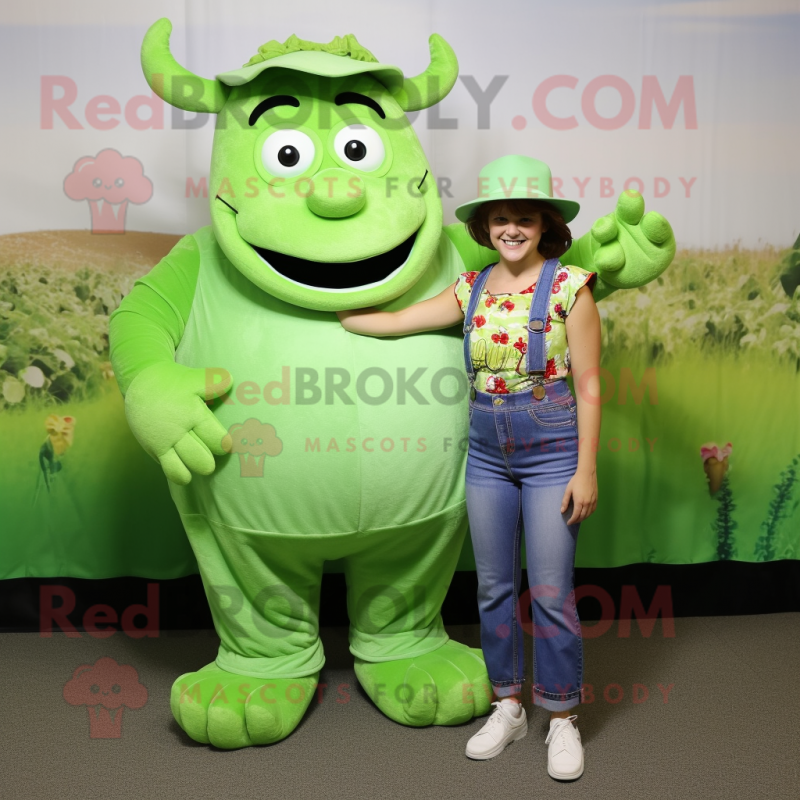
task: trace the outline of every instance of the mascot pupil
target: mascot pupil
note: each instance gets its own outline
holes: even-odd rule
[[[149,29],[142,45],[142,65],[149,84],[167,102],[188,111],[217,113],[210,177],[211,225],[186,236],[128,295],[111,319],[112,360],[130,427],[141,445],[162,467],[198,563],[220,644],[215,662],[177,678],[171,696],[172,713],[191,739],[229,749],[279,741],[294,730],[315,694],[324,657],[317,629],[322,564],[336,559],[346,572],[351,654],[359,681],[383,714],[404,725],[458,724],[488,712],[491,698],[478,688],[488,682],[481,652],[448,639],[439,614],[467,532],[464,487],[465,452],[441,443],[464,441],[468,429],[467,395],[433,387],[431,376],[463,373],[460,329],[385,340],[348,334],[334,311],[371,306],[397,310],[439,293],[462,273],[492,263],[492,252],[479,247],[459,224],[444,228],[434,176],[405,113],[432,106],[446,96],[457,78],[457,58],[443,38],[432,35],[430,68],[415,79],[379,62],[350,35],[322,45],[297,39],[268,43],[242,68],[206,81],[180,67],[169,52],[170,22],[162,18]],[[645,226],[640,198],[628,201],[624,217],[605,217],[603,244],[588,233],[561,260],[600,273],[594,297],[653,280],[671,261],[675,245],[667,223]],[[381,399],[356,391],[357,379],[367,371],[389,373],[395,392]],[[398,400],[399,385],[424,367],[427,384],[416,382],[422,403],[410,392]]]

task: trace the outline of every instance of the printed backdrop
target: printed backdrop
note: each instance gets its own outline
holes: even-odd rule
[[[501,7],[473,0],[349,0],[344,5],[311,0],[289,3],[153,0],[124,3],[32,1],[2,6],[0,36],[4,197],[0,228],[0,486],[0,576],[177,577],[197,570],[162,474],[129,434],[108,355],[108,319],[136,278],[151,268],[183,234],[208,224],[208,175],[214,120],[174,110],[150,93],[139,66],[139,48],[148,25],[164,15],[173,21],[172,53],[189,70],[206,77],[239,67],[265,42],[292,34],[321,43],[350,32],[379,58],[415,76],[428,66],[427,35],[438,31],[459,57],[460,79],[443,103],[417,115],[413,123],[437,178],[448,223],[457,204],[475,195],[477,172],[490,159],[515,151],[540,158],[552,166],[556,192],[583,204],[572,234],[582,236],[626,188],[635,188],[673,224],[680,250],[672,266],[653,284],[602,300],[604,403],[598,462],[600,506],[581,529],[578,566],[613,566],[639,562],[688,563],[725,559],[753,561],[800,557],[800,377],[800,207],[798,203],[800,120],[800,0],[610,0],[564,0],[556,5],[508,0]],[[468,546],[460,566],[474,566]]]

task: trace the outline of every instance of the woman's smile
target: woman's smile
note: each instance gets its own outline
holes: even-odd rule
[[[488,220],[488,231],[491,242],[500,255],[503,261],[507,259],[515,264],[526,263],[530,261],[538,262],[542,259],[538,251],[538,246],[543,234],[547,228],[540,212],[535,211],[527,215],[516,214],[509,208],[501,205]]]

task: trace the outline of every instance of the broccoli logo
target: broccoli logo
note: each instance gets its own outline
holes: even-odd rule
[[[86,156],[77,161],[72,172],[64,179],[64,191],[69,198],[76,201],[88,200],[91,212],[91,233],[96,234],[124,234],[128,203],[143,204],[151,198],[153,190],[152,182],[143,173],[143,167],[140,161],[134,157],[124,157],[115,149],[106,149],[99,152],[96,157]]]
[[[252,417],[245,422],[232,425],[229,429],[228,434],[223,441],[223,446],[229,453],[238,453],[240,461],[240,477],[263,477],[263,473],[266,456],[276,456],[280,454],[283,446],[282,441],[278,438],[274,426],[262,422]]]
[[[74,706],[86,705],[88,711],[90,727],[90,738],[95,739],[122,738],[121,728],[124,708],[137,709],[145,705],[148,698],[148,690],[139,682],[137,670],[129,665],[119,665],[112,657],[102,657],[96,661],[94,665],[82,665],[75,670],[72,677],[63,687],[63,696],[67,703]]]

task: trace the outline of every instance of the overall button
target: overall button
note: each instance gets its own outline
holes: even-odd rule
[[[536,400],[541,400],[545,397],[546,393],[544,386],[540,385],[536,385],[533,390],[533,395]]]
[[[503,404],[504,400],[503,399],[499,397],[495,397],[493,400],[493,404],[498,406]]]

